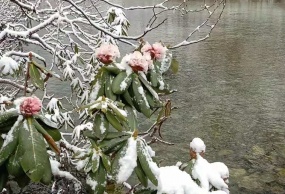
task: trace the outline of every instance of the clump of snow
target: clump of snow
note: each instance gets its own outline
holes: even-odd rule
[[[89,175],[88,173],[86,179],[86,184],[88,184],[91,188],[93,190],[93,192],[98,184],[98,182],[92,179]]]
[[[90,130],[91,131],[93,127],[93,123],[89,122],[85,123],[87,124],[82,124],[75,127],[73,131],[72,136],[73,142],[77,142],[80,138],[81,131],[88,130]]]
[[[52,159],[50,159],[50,161],[52,173],[54,176],[58,176],[64,178],[66,178],[73,181],[74,185],[74,187],[76,188],[76,192],[77,191],[81,189],[81,185],[80,181],[77,180],[71,173],[66,171],[62,171],[59,169],[61,165],[59,162]]]
[[[137,140],[136,140],[132,137],[128,139],[128,141],[127,145],[128,145],[125,155],[119,159],[119,168],[118,173],[116,178],[118,183],[122,183],[126,181],[130,176],[137,165],[136,159],[137,157],[137,153],[136,149],[137,145]]]
[[[138,91],[141,95],[143,99],[145,102],[147,108],[150,108],[147,98],[146,98],[144,90],[142,86],[140,86],[139,88],[138,86]]]
[[[206,148],[206,147],[203,141],[199,138],[194,138],[190,143],[190,148],[197,153],[205,152]]]
[[[211,163],[211,167],[214,169],[220,174],[221,178],[225,180],[226,178],[226,183],[229,183],[227,179],[229,178],[229,171],[228,167],[223,163],[221,162],[213,162],[215,163]]]
[[[2,56],[1,58],[0,56],[0,74],[8,75],[8,74],[12,75],[13,74],[17,71],[18,71],[20,66],[16,61],[11,58],[6,56]]]
[[[209,192],[207,189],[199,187],[186,172],[182,171],[176,166],[165,166],[167,167],[163,167],[159,168],[160,174],[158,180],[158,187],[157,194],[161,194],[165,193],[170,194],[206,194],[213,193],[218,194],[218,193],[222,194],[226,193],[222,191],[216,192]]]
[[[0,95],[0,112],[6,111],[5,105],[5,101],[6,103],[11,101],[12,99],[12,98],[5,96],[1,94]]]
[[[155,157],[155,152],[151,147],[147,145],[146,147],[150,156],[151,157]]]
[[[200,182],[200,186],[208,190],[210,189],[210,185],[220,190],[227,190],[228,188],[228,186],[221,177],[220,173],[214,169],[208,161],[198,154],[197,155],[197,160],[196,160],[192,171],[192,175],[194,179],[198,179]]]

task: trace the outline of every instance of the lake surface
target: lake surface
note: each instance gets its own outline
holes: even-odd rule
[[[167,78],[169,84],[179,91],[170,96],[172,102],[178,109],[173,112],[172,117],[163,126],[163,139],[173,142],[175,146],[155,146],[156,153],[162,161],[161,165],[173,165],[178,161],[187,162],[189,143],[194,137],[201,137],[207,145],[206,158],[211,162],[222,161],[230,168],[230,189],[232,194],[285,194],[285,41],[285,1],[232,0],[228,2],[221,20],[209,39],[203,42],[174,50],[174,55],[180,64],[179,73],[175,75],[169,74]],[[164,25],[146,36],[145,40],[152,42],[161,40],[170,45],[183,40],[188,34],[190,30],[195,28],[202,22],[206,15],[202,13],[190,14],[182,18],[178,13],[168,12],[169,18]],[[131,22],[130,35],[139,34],[148,21],[148,17],[151,12],[145,11],[127,11],[127,16]],[[158,1],[147,0],[143,1],[125,0],[116,0],[126,6],[151,4]],[[70,91],[68,84],[50,86],[51,90],[60,91],[60,95],[64,95]],[[189,6],[199,8],[202,1],[189,1]],[[146,129],[150,121],[146,120],[141,124],[141,129]],[[172,0],[173,4],[182,1]],[[127,46],[124,52],[129,51]]]
[[[174,55],[180,63],[180,70],[178,74],[168,76],[168,82],[179,91],[171,95],[173,105],[179,108],[173,112],[171,119],[163,126],[163,133],[164,139],[173,142],[175,146],[156,146],[157,155],[162,159],[162,165],[172,165],[180,160],[184,162],[188,160],[188,144],[195,136],[203,139],[207,146],[206,156],[209,161],[222,161],[230,168],[230,185],[231,193],[258,194],[285,193],[285,1],[249,1],[227,1],[227,6],[220,22],[207,41],[178,49],[174,51]],[[171,12],[165,25],[149,35],[145,39],[151,42],[162,40],[168,44],[173,44],[184,39],[188,34],[190,29],[194,29],[201,22],[205,15],[197,13],[181,17],[178,13],[174,17]],[[129,11],[127,15],[131,24],[130,34],[138,34],[148,21],[147,17],[150,12],[142,11],[138,13]],[[134,5],[134,1],[130,0],[118,1],[127,6]],[[190,1],[190,5],[198,8],[202,1]],[[156,2],[151,0],[142,2],[138,1],[141,5]],[[148,120],[141,127],[147,126]]]

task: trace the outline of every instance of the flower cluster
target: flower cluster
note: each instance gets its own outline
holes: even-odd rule
[[[120,57],[120,53],[118,47],[116,45],[105,43],[103,43],[100,47],[95,50],[95,57],[100,61],[105,64],[109,64],[115,61],[116,58]]]
[[[20,105],[20,110],[21,114],[25,115],[26,116],[31,116],[37,113],[41,110],[42,104],[40,99],[34,96],[32,97],[28,97],[24,98],[24,99]]]
[[[160,43],[158,42],[157,42],[152,45],[150,45],[147,41],[144,46],[141,49],[142,53],[147,54],[149,54],[151,57],[151,59],[160,61],[165,57],[166,53],[166,52],[168,49]]]
[[[152,64],[152,62],[149,56],[150,55],[143,55],[138,51],[136,51],[123,57],[122,62],[122,66],[127,69],[129,67],[131,67],[134,72],[142,71],[146,73],[148,69],[150,64]]]

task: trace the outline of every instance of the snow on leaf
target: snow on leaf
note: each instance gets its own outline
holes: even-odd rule
[[[8,74],[12,75],[17,71],[19,70],[20,66],[17,62],[10,57],[5,56],[1,56],[3,57],[0,57],[0,76],[1,74],[5,75],[9,75]]]
[[[127,148],[125,154],[119,160],[119,168],[118,173],[116,178],[118,183],[122,183],[126,181],[130,176],[137,165],[137,153],[136,149],[137,145],[137,140],[136,140],[132,137],[128,139]]]

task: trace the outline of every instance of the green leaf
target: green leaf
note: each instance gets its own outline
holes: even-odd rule
[[[18,143],[19,133],[20,129],[22,125],[22,121],[18,121],[20,122],[16,122],[12,128],[7,135],[5,140],[0,150],[0,166],[5,162],[14,151],[16,148]]]
[[[0,166],[0,173],[1,171],[0,176],[0,190],[1,192],[6,185],[6,183],[8,179],[8,173],[4,165],[2,166]]]
[[[58,125],[54,122],[50,120],[44,116],[37,114],[38,115],[34,115],[34,117],[41,126],[45,129],[58,129]]]
[[[20,175],[24,174],[24,172],[20,164],[20,158],[22,154],[19,148],[19,145],[18,145],[13,155],[11,156],[6,164],[7,169],[10,175],[12,175],[16,177],[20,176]]]
[[[48,156],[46,150],[46,145],[42,136],[37,130],[33,124],[32,119],[33,118],[26,118],[26,119],[23,124],[24,128],[20,132],[19,144],[20,148],[23,153],[23,155],[20,161],[22,167],[24,171],[31,180],[35,182],[39,182],[43,177],[45,175],[46,169],[50,167],[50,164]]]
[[[179,64],[177,60],[176,59],[172,59],[170,69],[171,67],[172,72],[175,74],[178,72],[179,68]]]
[[[75,48],[75,53],[78,54],[79,50],[77,44],[75,44],[74,50]]]
[[[0,131],[1,133],[5,133],[9,131],[14,124],[16,122],[19,115],[18,111],[15,109],[11,109],[13,110],[9,110],[4,112],[0,114]]]
[[[98,171],[95,172],[97,173],[93,173],[91,170],[86,179],[86,183],[90,186],[93,192],[91,193],[98,194],[103,194],[105,190],[106,184],[106,178],[107,174],[103,165],[102,162],[101,162],[99,166]],[[96,182],[98,184],[93,184]]]
[[[111,170],[111,163],[107,155],[106,155],[102,153],[101,156],[102,162],[107,172],[110,172]]]
[[[42,78],[40,73],[38,69],[34,64],[35,63],[29,63],[29,75],[33,84],[33,85],[42,90],[44,90],[44,82],[43,78]]]
[[[48,69],[44,66],[35,62],[35,61],[30,62],[33,64],[42,71],[42,72],[51,74],[52,76],[57,78],[62,81],[62,80],[59,75],[52,71]]]
[[[53,141],[57,141],[61,140],[62,137],[60,131],[56,129],[46,129],[45,127],[46,132],[55,140]]]

